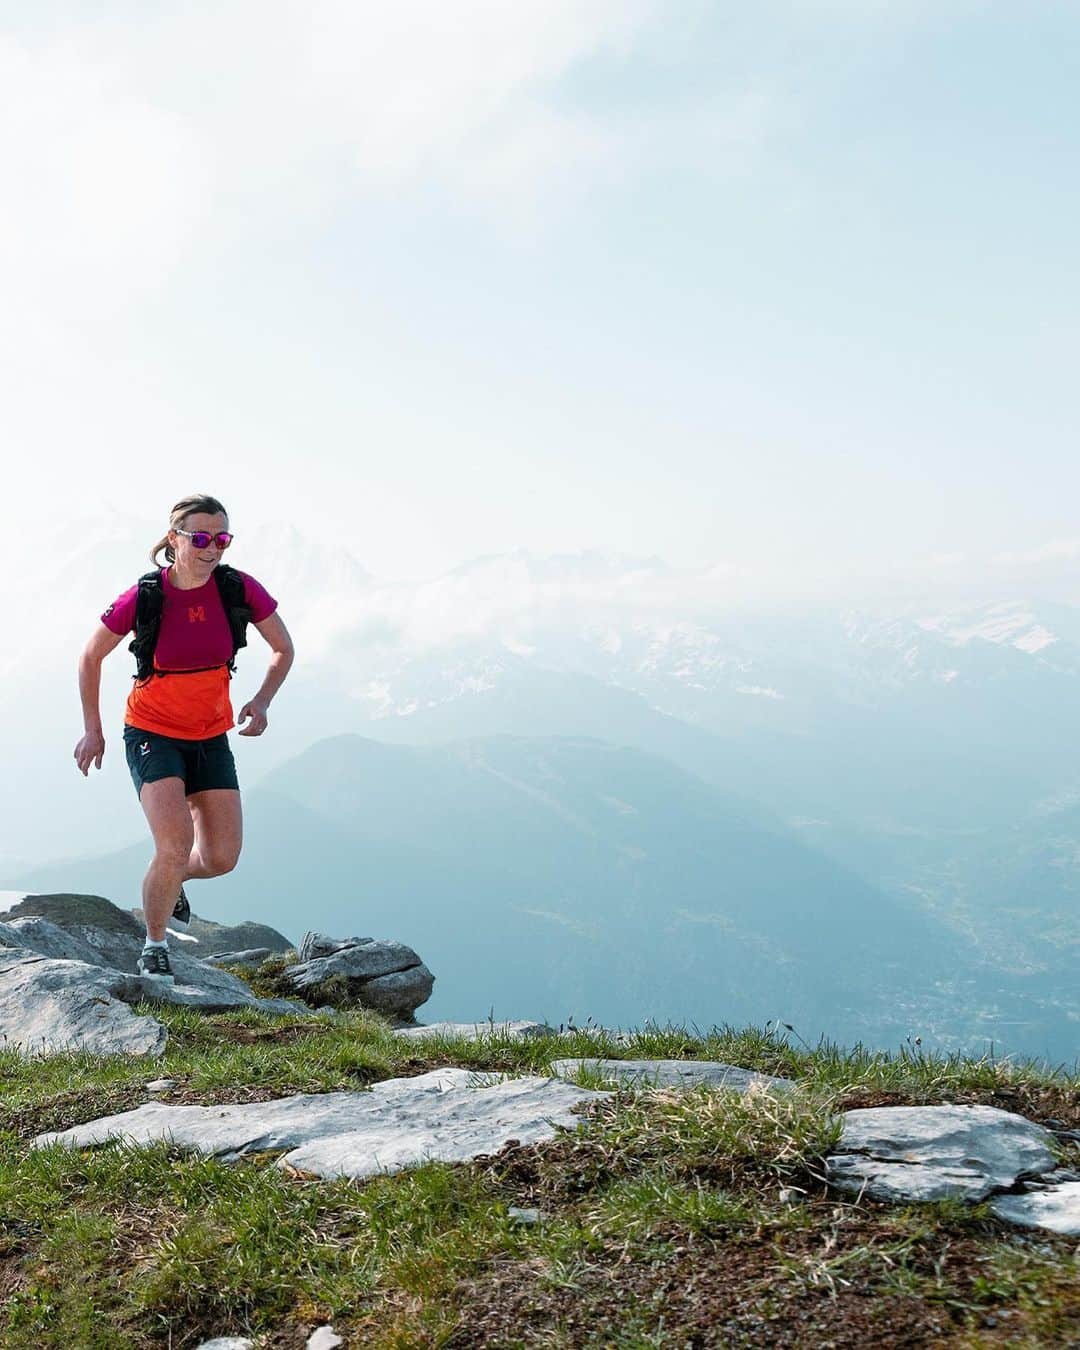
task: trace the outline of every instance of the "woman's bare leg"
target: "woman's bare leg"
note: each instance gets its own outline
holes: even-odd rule
[[[140,801],[152,832],[155,848],[155,855],[149,866],[143,882],[143,907],[148,939],[159,942],[165,940],[165,930],[176,903],[191,853],[194,835],[192,818],[186,802],[184,781],[178,777],[170,777],[142,785]]]
[[[242,846],[242,816],[240,794],[237,789],[209,789],[189,795],[187,801],[194,832],[194,841],[182,880],[208,878],[222,875],[235,868]]]

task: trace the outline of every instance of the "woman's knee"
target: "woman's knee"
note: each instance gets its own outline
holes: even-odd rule
[[[225,875],[235,869],[238,861],[240,850],[239,846],[223,847],[210,848],[207,855],[200,850],[200,855],[207,871],[213,876]]]

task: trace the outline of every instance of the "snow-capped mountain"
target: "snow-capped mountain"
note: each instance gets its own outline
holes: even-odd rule
[[[424,709],[489,691],[527,667],[585,675],[639,694],[658,710],[722,732],[750,724],[809,734],[817,720],[845,707],[871,710],[901,699],[951,689],[949,698],[1002,681],[1080,674],[1080,612],[1010,601],[967,612],[894,616],[855,612],[754,615],[722,612],[667,618],[656,613],[661,590],[674,581],[671,571],[646,573],[662,586],[644,584],[640,612],[621,582],[642,572],[600,571],[591,557],[580,575],[564,559],[546,572],[515,558],[501,579],[512,583],[514,604],[503,603],[492,582],[501,565],[493,559],[473,571],[482,578],[470,607],[467,592],[434,584],[417,589],[396,646],[366,644],[370,619],[342,629],[341,639],[348,654],[350,696],[364,704],[372,721],[410,716]],[[410,632],[410,624],[445,600],[440,633]],[[555,588],[548,579],[555,570],[561,579]],[[463,622],[453,620],[455,609],[465,613]],[[685,592],[674,604],[685,608]]]

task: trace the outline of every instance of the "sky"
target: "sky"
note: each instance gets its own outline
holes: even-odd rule
[[[697,0],[397,0],[393,6],[347,0],[221,0],[215,6],[123,1],[0,3],[0,409],[9,515],[42,537],[158,517],[190,490],[219,495],[241,542],[289,528],[343,546],[374,576],[430,578],[483,554],[600,550],[775,589],[904,575],[943,580],[1012,573],[1080,580],[1077,220],[1080,216],[1080,8],[1070,0],[991,3],[963,0],[760,0],[753,5]],[[36,561],[33,533],[6,572],[29,579]]]

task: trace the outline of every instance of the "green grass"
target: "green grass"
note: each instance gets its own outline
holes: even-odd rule
[[[330,1320],[350,1344],[391,1347],[777,1344],[785,1326],[810,1345],[865,1326],[868,1344],[995,1344],[1067,1344],[1080,1338],[1080,1299],[1073,1241],[996,1222],[985,1204],[881,1205],[830,1192],[823,1182],[823,1161],[839,1134],[838,1112],[853,1104],[983,1101],[1079,1127],[1080,1080],[1027,1063],[821,1045],[795,1048],[773,1029],[718,1027],[699,1037],[677,1027],[646,1026],[628,1046],[574,1032],[519,1042],[500,1035],[418,1042],[395,1037],[383,1018],[355,1010],[330,1019],[275,1018],[251,1011],[210,1017],[187,1009],[153,1008],[170,1033],[166,1054],[154,1061],[63,1054],[31,1060],[0,1050],[0,1346],[186,1348],[214,1335],[248,1334],[273,1347],[303,1346],[308,1329]],[[33,1136],[142,1104],[150,1079],[174,1079],[167,1101],[227,1102],[361,1087],[446,1064],[515,1073],[547,1073],[552,1059],[569,1058],[709,1058],[798,1081],[796,1091],[621,1090],[587,1106],[580,1126],[540,1145],[514,1145],[468,1164],[436,1163],[362,1181],[318,1181],[284,1170],[269,1153],[233,1163],[181,1153],[172,1146],[32,1149]],[[525,1225],[507,1214],[510,1206],[540,1208],[541,1222]],[[1080,1149],[1058,1149],[1075,1166]]]

